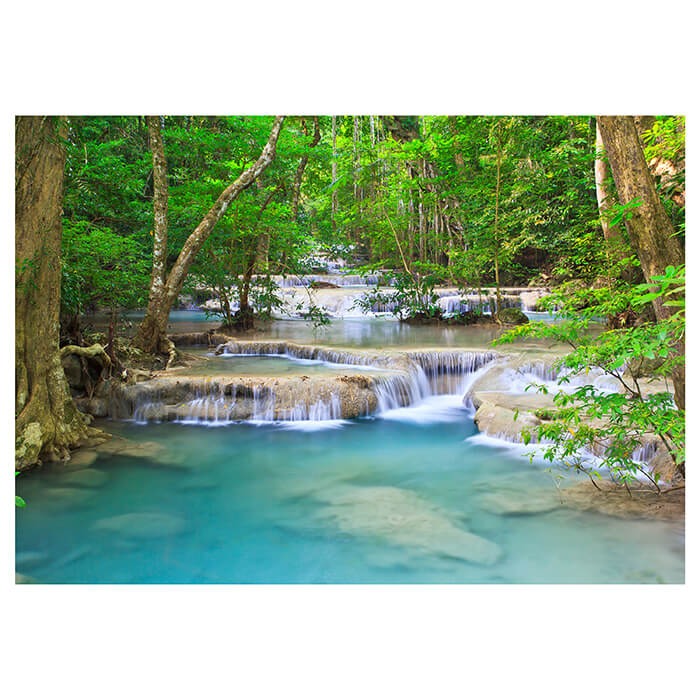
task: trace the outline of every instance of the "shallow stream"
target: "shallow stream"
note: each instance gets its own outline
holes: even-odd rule
[[[163,449],[156,457],[101,456],[81,483],[71,476],[82,472],[39,470],[18,479],[18,490],[29,505],[17,513],[17,570],[39,582],[72,583],[676,583],[684,580],[683,534],[679,526],[655,521],[625,520],[559,507],[552,481],[543,464],[530,465],[522,446],[509,446],[479,436],[460,396],[432,396],[416,406],[396,409],[369,419],[292,424],[235,424],[222,427],[106,422],[106,429],[135,441],[151,441]],[[532,494],[540,512],[515,515],[523,494]]]

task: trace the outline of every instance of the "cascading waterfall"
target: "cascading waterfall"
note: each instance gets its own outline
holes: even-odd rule
[[[413,362],[407,373],[377,379],[377,399],[379,412],[405,407],[414,404],[431,396],[448,395],[459,396],[460,403],[475,372],[500,356],[496,353],[486,352],[459,352],[421,351],[404,353]]]
[[[490,314],[490,306],[489,297],[482,295],[481,297],[469,295],[470,296],[463,296],[455,295],[452,291],[441,295],[438,303],[443,310],[448,315],[453,315],[472,311],[486,314]],[[501,295],[501,308],[522,308],[520,296],[510,295]],[[491,298],[495,305],[495,297]]]
[[[310,274],[308,275],[283,277],[281,276],[273,276],[272,278],[278,286],[283,288],[298,287],[307,287],[314,283],[326,283],[335,285],[339,287],[376,286],[380,281],[380,276],[375,274],[364,275],[350,274],[346,275],[340,274]],[[385,281],[388,286],[393,284],[394,280],[390,279]]]
[[[392,301],[373,304],[371,310],[363,310],[358,303],[368,293],[361,288],[373,287],[379,284],[386,289],[394,288],[396,280],[386,275],[377,274],[364,276],[353,274],[312,274],[300,276],[273,276],[272,280],[280,288],[283,304],[279,311],[281,317],[296,318],[313,303],[333,318],[355,318],[370,317],[376,314],[394,314],[398,305]],[[438,287],[433,290],[438,298],[438,304],[447,316],[472,311],[489,314],[496,297],[493,289],[484,289],[480,295],[477,289],[457,289],[453,287]],[[514,307],[529,311],[535,308],[538,299],[545,294],[545,290],[540,288],[523,289],[513,288],[503,288],[501,296],[502,308]],[[192,307],[191,300],[182,297],[183,306],[220,311],[220,302],[214,298]],[[235,289],[230,289],[231,311],[238,310]],[[338,289],[324,288],[324,284]]]
[[[416,404],[432,396],[458,396],[459,403],[474,372],[500,356],[492,352],[424,351],[394,353],[356,352],[288,343],[230,342],[217,348],[217,354],[223,357],[236,355],[259,356],[280,356],[299,361],[321,361],[338,367],[374,371],[372,375],[363,374],[353,379],[363,387],[359,407],[355,406],[353,415],[367,415],[375,409],[379,413]],[[251,386],[236,383],[228,378],[217,381],[207,380],[187,380],[177,384],[176,398],[170,395],[170,403],[166,405],[162,386],[132,388],[133,394],[126,390],[127,397],[132,396],[132,416],[135,421],[168,420],[189,424],[224,425],[243,420],[258,423],[269,422],[334,421],[344,417],[343,397],[338,392],[348,386],[334,380],[328,384],[316,385],[298,395],[269,381]]]

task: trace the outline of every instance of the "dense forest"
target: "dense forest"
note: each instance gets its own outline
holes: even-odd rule
[[[208,288],[239,285],[239,294],[248,295],[252,275],[262,291],[266,274],[299,275],[314,269],[315,257],[345,258],[351,266],[402,271],[406,262],[447,282],[468,286],[556,284],[573,279],[592,282],[609,268],[612,244],[617,244],[612,262],[617,263],[630,253],[619,227],[620,202],[606,160],[596,157],[603,148],[593,117],[324,117],[286,118],[272,162],[244,188],[193,257],[188,282]],[[137,117],[71,118],[67,128],[63,236],[63,319],[71,319],[95,307],[133,308],[146,305],[154,237],[153,197],[159,187],[167,210],[167,241],[162,252],[166,269],[173,266],[185,242],[229,183],[257,159],[269,137],[272,119],[261,117],[162,117],[150,121]],[[670,116],[636,124],[666,212],[682,245],[684,233],[684,119]],[[160,156],[161,180],[156,177],[152,152]]]

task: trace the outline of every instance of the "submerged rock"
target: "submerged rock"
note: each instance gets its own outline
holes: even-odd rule
[[[633,519],[642,518],[662,520],[683,520],[685,516],[685,489],[681,488],[667,493],[659,494],[651,487],[631,485],[629,494],[624,487],[611,482],[598,481],[598,490],[589,482],[583,482],[561,490],[564,506],[575,510],[592,511],[616,517]]]
[[[65,473],[60,480],[62,485],[68,484],[73,486],[92,487],[97,487],[103,485],[109,478],[107,474],[99,470],[89,468]]]
[[[183,519],[166,513],[150,512],[141,512],[139,513],[129,513],[96,521],[94,525],[94,529],[112,532],[131,539],[149,539],[170,537],[178,535],[185,531],[186,524]]]
[[[66,464],[67,467],[81,470],[90,466],[97,460],[98,456],[97,451],[90,449],[81,449],[71,453],[70,459]]]
[[[46,497],[46,506],[49,508],[63,509],[64,508],[73,508],[84,504],[95,496],[95,492],[84,488],[62,487],[44,489],[42,495]]]
[[[110,440],[95,447],[96,451],[101,454],[113,456],[123,456],[144,459],[166,466],[180,469],[186,467],[181,463],[180,459],[163,445],[159,443],[151,441],[137,442],[119,437],[115,437]]]
[[[489,512],[499,515],[528,515],[548,512],[562,507],[562,497],[560,492],[552,482],[545,486],[543,477],[540,472],[529,471],[503,475],[479,482],[474,483],[474,489],[477,494],[475,498],[476,505]]]
[[[461,528],[441,509],[407,490],[391,487],[365,487],[339,486],[319,492],[318,497],[330,504],[320,510],[319,516],[333,520],[340,530],[349,534],[381,538],[392,544],[435,555],[447,556],[482,565],[491,565],[501,557],[501,550],[498,545]]]
[[[511,491],[500,491],[481,495],[477,499],[478,505],[489,512],[500,515],[527,515],[548,512],[561,507],[562,502],[554,490],[549,491],[544,489],[536,493],[522,493]]]

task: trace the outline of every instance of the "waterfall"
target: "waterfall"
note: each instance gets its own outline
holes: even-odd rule
[[[361,275],[353,274],[345,274],[312,274],[297,276],[272,276],[278,286],[283,288],[298,287],[307,287],[315,282],[320,283],[327,283],[335,285],[339,287],[362,286],[375,286],[379,284],[380,276],[376,274]],[[393,279],[388,281],[389,286],[393,283]]]
[[[490,314],[489,297],[486,295],[458,295],[454,293],[454,290],[436,290],[440,297],[438,301],[439,305],[447,315],[454,315],[467,312],[478,312],[484,314]],[[503,294],[501,298],[501,308],[507,308],[512,307],[517,308],[521,308],[521,300],[520,296]]]
[[[244,421],[256,423],[337,421],[345,417],[354,417],[416,405],[430,397],[445,396],[456,398],[456,403],[461,406],[462,397],[475,372],[500,356],[492,352],[431,351],[393,352],[351,351],[282,342],[246,341],[230,341],[216,348],[216,355],[280,356],[299,361],[322,361],[339,368],[361,370],[359,374],[315,379],[301,378],[252,380],[247,382],[242,378],[227,377],[219,380],[169,377],[120,388],[113,404],[112,416],[116,418],[127,416],[138,422],[166,420],[188,424],[223,425]]]
[[[377,399],[377,406],[380,413],[393,409],[407,406],[417,403],[422,399],[432,394],[426,374],[420,367],[416,367],[412,372],[386,377],[379,377],[376,382],[375,388]]]
[[[458,396],[460,405],[469,385],[474,377],[474,373],[500,356],[490,352],[430,351],[405,352],[405,355],[413,362],[407,373],[385,377],[377,377],[376,388],[378,410],[382,412],[415,404],[432,396]]]

